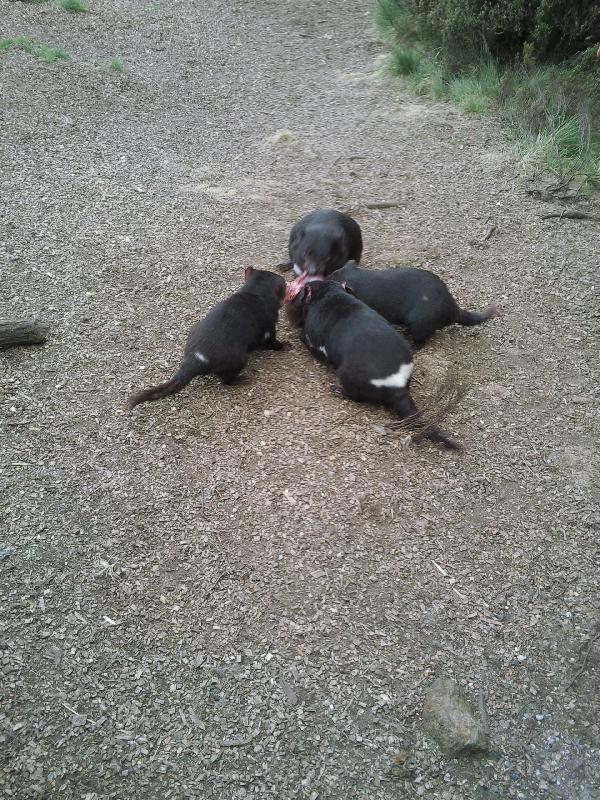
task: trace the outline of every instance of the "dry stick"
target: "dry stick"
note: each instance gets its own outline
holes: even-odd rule
[[[481,722],[485,733],[488,737],[490,730],[489,719],[486,704],[485,695],[484,691],[483,686],[480,686],[479,693],[479,710]]]
[[[583,220],[588,220],[600,222],[600,214],[593,214],[572,210],[566,210],[566,209],[561,212],[557,212],[541,216],[542,221],[551,218]]]
[[[491,226],[490,226],[487,232],[482,241],[484,242],[490,239],[493,234],[497,229],[497,225],[493,225]]]
[[[380,209],[388,209],[393,208],[400,207],[404,205],[404,203],[400,201],[383,201],[381,202],[365,203],[364,206],[367,209],[377,210]]]
[[[564,688],[564,692],[571,688],[578,678],[580,677],[584,670],[592,647],[595,642],[600,636],[600,630],[589,642],[583,661],[580,667],[568,685]]]

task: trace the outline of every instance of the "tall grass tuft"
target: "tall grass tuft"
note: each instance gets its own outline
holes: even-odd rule
[[[43,44],[36,43],[27,37],[19,36],[0,39],[0,51],[4,51],[12,49],[18,49],[28,53],[34,57],[47,63],[55,63],[62,60],[68,59],[69,55],[61,48],[53,47]]]
[[[401,76],[406,76],[414,73],[419,69],[420,58],[418,53],[413,49],[396,46],[392,49],[390,58],[389,67],[390,72],[394,75]]]
[[[59,0],[59,4],[62,9],[69,12],[74,13],[86,13],[88,10],[84,3],[80,0]]]

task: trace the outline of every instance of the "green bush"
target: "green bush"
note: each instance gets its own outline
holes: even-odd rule
[[[439,49],[446,64],[452,71],[480,61],[482,57],[493,57],[507,64],[524,57],[539,61],[559,61],[592,46],[600,40],[600,4],[595,0],[483,0],[377,0],[376,22],[381,31],[394,31],[399,40],[405,43],[418,41],[433,49]]]
[[[519,152],[530,174],[550,173],[556,177],[558,185],[572,182],[584,189],[600,187],[600,60],[597,56],[597,43],[582,50],[583,46],[591,43],[593,34],[600,37],[600,4],[584,2],[572,5],[564,0],[482,0],[377,0],[375,23],[390,43],[389,70],[402,77],[407,87],[417,94],[437,99],[449,99],[468,113],[497,112],[508,125],[515,138]]]

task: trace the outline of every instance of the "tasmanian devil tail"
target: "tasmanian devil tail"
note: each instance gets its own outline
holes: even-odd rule
[[[184,362],[177,373],[170,380],[158,385],[131,395],[128,400],[127,407],[130,413],[139,403],[159,400],[176,393],[182,390],[195,377],[204,373],[194,363],[189,364]]]
[[[433,424],[429,424],[421,411],[417,409],[408,391],[405,391],[395,397],[392,407],[401,419],[413,421],[416,434],[415,439],[429,438],[429,440],[443,445],[447,448],[453,450],[462,450],[463,446],[458,442],[449,437]]]
[[[458,309],[458,315],[457,322],[462,325],[467,326],[471,326],[478,325],[494,317],[498,314],[498,308],[494,305],[490,305],[486,310],[480,313]]]

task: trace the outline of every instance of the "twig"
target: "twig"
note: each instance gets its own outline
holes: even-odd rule
[[[220,746],[225,748],[240,747],[245,746],[249,744],[259,735],[260,731],[256,731],[245,738],[238,738],[226,739],[222,741]]]
[[[482,241],[484,242],[490,239],[491,237],[497,229],[497,225],[491,225],[485,235]]]
[[[484,729],[485,734],[489,735],[490,726],[489,725],[489,719],[486,704],[484,691],[483,686],[480,686],[479,693],[479,711],[482,725]]]
[[[588,646],[581,665],[568,685],[564,688],[564,692],[571,688],[584,671],[591,649],[596,640],[600,637],[600,631],[589,641]]]
[[[66,702],[62,702],[63,707],[67,709],[69,712],[78,717],[83,717],[90,723],[95,725],[96,721],[88,717],[67,704]]]
[[[591,214],[586,212],[564,209],[561,213],[557,212],[541,216],[542,221],[551,218],[583,220],[588,220],[600,222],[600,214]]]
[[[386,209],[400,207],[404,205],[404,203],[400,201],[383,201],[381,202],[365,203],[364,206],[367,209],[377,210],[380,209]]]
[[[206,593],[204,599],[206,600],[212,593],[221,581],[226,577],[235,573],[228,571],[223,571],[217,578],[214,582],[210,589]]]

